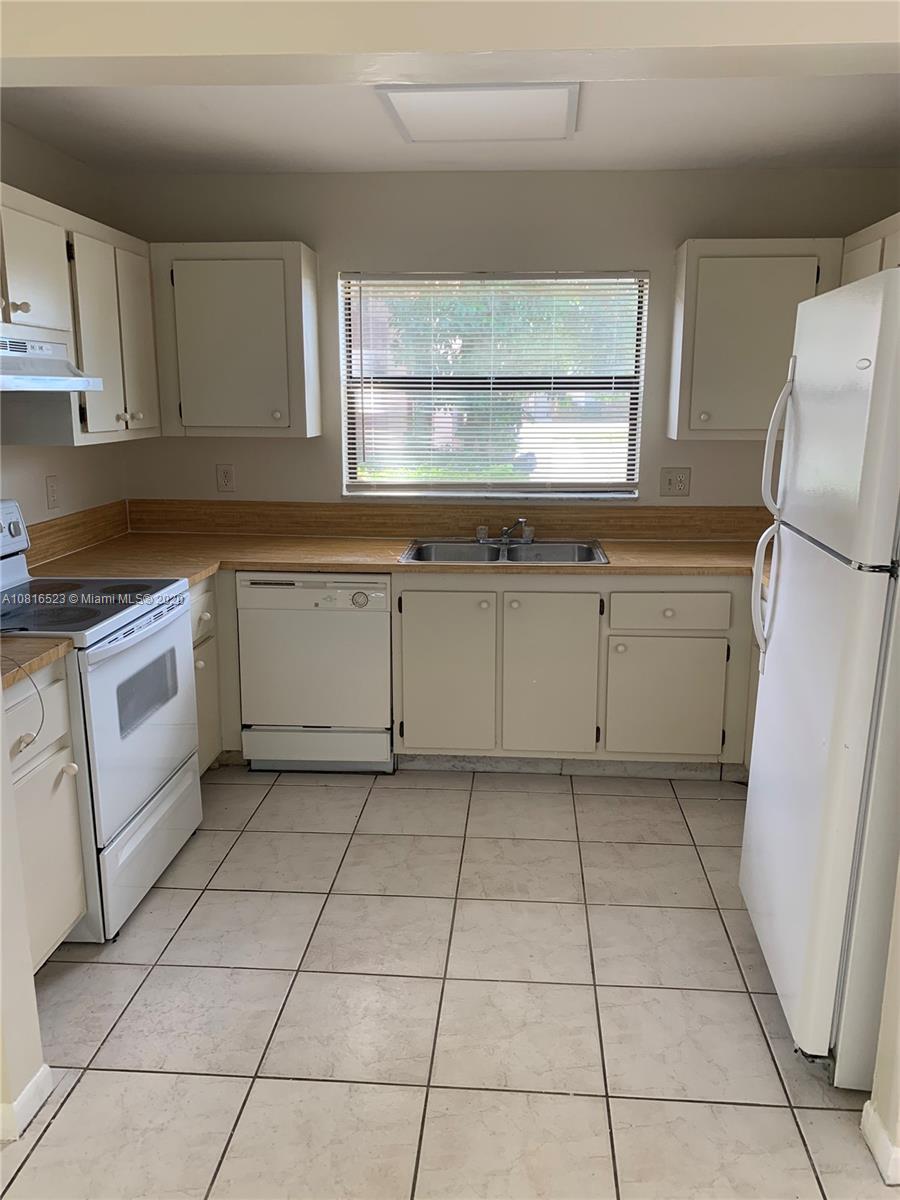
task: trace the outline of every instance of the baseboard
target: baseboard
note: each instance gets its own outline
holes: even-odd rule
[[[39,1070],[14,1101],[0,1104],[0,1140],[14,1140],[20,1137],[53,1090],[54,1082],[51,1068],[43,1063]]]
[[[866,1102],[862,1112],[861,1131],[886,1184],[894,1186],[900,1185],[900,1147],[892,1141],[871,1100]]]

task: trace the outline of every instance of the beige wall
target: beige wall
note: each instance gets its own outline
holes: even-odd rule
[[[65,497],[111,499],[117,495],[215,497],[215,463],[234,464],[238,499],[337,499],[341,488],[337,277],[339,270],[408,271],[648,270],[651,276],[641,468],[641,502],[657,504],[660,467],[689,465],[693,470],[691,504],[757,504],[761,450],[759,443],[672,443],[665,436],[675,248],[688,237],[843,236],[900,208],[900,173],[886,169],[768,170],[747,171],[499,173],[482,172],[272,175],[111,175],[94,192],[89,214],[149,240],[302,239],[319,253],[324,435],[312,441],[248,439],[162,439],[130,444],[87,464],[88,450],[42,452],[8,449],[3,457],[9,483],[27,489],[29,516],[37,519],[46,461],[63,462]],[[16,137],[3,155],[4,180],[37,192],[35,180],[45,181],[47,198],[75,207],[55,151],[38,166],[39,144]],[[87,195],[81,167],[73,172],[73,191]],[[240,311],[236,302],[234,336],[240,336]]]

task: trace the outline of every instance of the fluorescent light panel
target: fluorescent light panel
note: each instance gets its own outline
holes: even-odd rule
[[[579,84],[494,85],[446,87],[441,85],[421,86],[378,86],[376,92],[405,139],[411,142],[500,142],[566,140],[573,136],[576,124]]]

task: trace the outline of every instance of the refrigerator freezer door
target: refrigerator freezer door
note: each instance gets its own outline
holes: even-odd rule
[[[778,499],[781,519],[853,562],[877,565],[889,563],[895,555],[900,475],[900,268],[890,269],[799,304],[794,345],[796,360],[793,386],[787,408]]]
[[[887,574],[856,571],[783,526],[778,532],[774,572],[770,586],[766,624],[767,650],[757,703],[740,880],[743,894],[796,1044],[810,1055],[829,1053],[854,853],[854,846],[864,781],[879,658],[890,578]]]

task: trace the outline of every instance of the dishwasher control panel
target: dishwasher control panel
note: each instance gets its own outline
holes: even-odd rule
[[[274,573],[237,572],[238,609],[261,608],[274,608],[301,611],[369,612],[388,612],[391,606],[389,577],[337,577]]]

